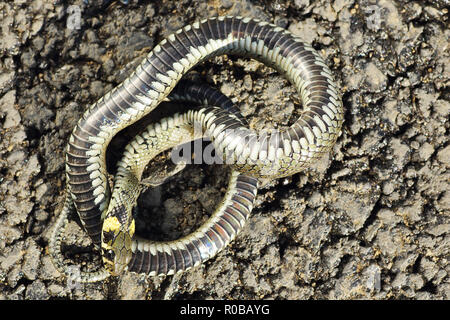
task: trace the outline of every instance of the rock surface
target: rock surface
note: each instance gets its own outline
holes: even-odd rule
[[[0,299],[263,299],[450,299],[449,263],[450,237],[449,53],[448,2],[444,0],[426,1],[357,0],[311,1],[202,1],[192,0],[145,2],[134,0],[125,5],[118,1],[72,1],[80,13],[80,20],[64,1],[38,0],[29,5],[20,0],[0,3],[0,246]],[[228,247],[203,265],[179,275],[154,278],[129,273],[101,284],[78,285],[67,282],[53,267],[48,256],[49,235],[64,200],[64,149],[71,131],[86,108],[124,79],[134,64],[170,33],[198,19],[226,14],[248,16],[275,23],[310,42],[325,58],[342,89],[346,113],[343,131],[332,153],[313,168],[297,175],[270,183],[259,191],[257,205],[244,229]],[[163,185],[144,194],[139,202],[137,231],[153,239],[175,239],[192,231],[208,218],[226,189],[226,167],[192,165]],[[195,69],[203,79],[223,91],[237,104],[254,128],[289,125],[299,114],[299,98],[286,80],[271,69],[253,60],[222,56],[206,62]],[[92,253],[89,240],[75,222],[70,222],[65,239],[67,256],[84,268],[99,264],[98,252]],[[157,119],[162,111],[158,110],[151,114]]]

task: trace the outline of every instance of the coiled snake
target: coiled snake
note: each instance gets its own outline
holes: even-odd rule
[[[145,116],[166,98],[185,73],[198,63],[211,57],[226,53],[254,58],[279,71],[295,86],[301,98],[303,109],[299,118],[291,127],[259,135],[236,123],[229,128],[214,112],[221,112],[213,108],[204,109],[202,118],[198,110],[189,121],[203,121],[209,128],[216,149],[221,151],[227,162],[237,172],[254,177],[276,178],[291,175],[302,170],[331,149],[340,132],[343,119],[343,108],[339,92],[329,69],[321,57],[313,48],[285,30],[269,23],[241,17],[220,17],[201,21],[181,29],[164,40],[152,50],[144,60],[126,80],[90,107],[79,121],[70,138],[66,155],[66,175],[68,183],[65,211],[69,211],[74,206],[87,233],[96,245],[101,245],[103,232],[104,259],[114,273],[114,265],[120,272],[127,261],[129,270],[156,274],[176,272],[190,266],[186,257],[190,254],[191,264],[199,261],[192,257],[196,254],[182,241],[175,242],[168,246],[152,246],[147,243],[127,240],[120,245],[128,252],[133,252],[132,258],[121,258],[114,262],[116,253],[112,248],[111,232],[124,227],[124,221],[103,223],[110,203],[110,191],[106,175],[105,156],[107,146],[116,133]],[[157,257],[173,263],[162,264],[163,268],[155,267]],[[186,251],[186,255],[176,256],[175,247]],[[123,191],[134,197],[135,192],[125,187]],[[56,259],[58,250],[52,248],[52,256]],[[100,272],[94,279],[102,278],[106,272]],[[60,244],[54,241],[50,247],[55,248]],[[130,187],[139,183],[127,182]],[[237,174],[231,175],[230,184]],[[162,131],[167,131],[166,122]],[[114,216],[109,210],[108,217]],[[154,252],[165,253],[160,256]]]

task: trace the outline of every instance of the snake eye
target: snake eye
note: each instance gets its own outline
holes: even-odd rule
[[[114,261],[115,255],[114,251],[110,249],[107,250],[103,249],[103,257],[110,261]]]

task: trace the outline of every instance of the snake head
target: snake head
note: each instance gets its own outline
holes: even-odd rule
[[[134,232],[134,219],[132,219],[129,227],[124,228],[115,217],[109,217],[105,219],[102,232],[102,256],[105,267],[112,275],[119,275],[125,270],[131,258],[131,245]]]

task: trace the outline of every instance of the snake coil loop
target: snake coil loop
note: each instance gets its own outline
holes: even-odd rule
[[[129,155],[140,149],[139,144],[152,146],[147,151],[155,152],[167,148],[169,144],[162,146],[163,135],[173,138],[171,146],[183,140],[183,135],[192,137],[190,129],[193,121],[199,121],[209,131],[215,146],[229,161],[235,173],[231,175],[228,194],[225,201],[239,212],[244,208],[250,213],[256,191],[256,177],[276,178],[291,175],[302,170],[331,149],[340,133],[343,120],[343,108],[339,91],[330,70],[320,56],[312,47],[282,28],[262,21],[238,17],[219,17],[200,21],[179,30],[157,45],[129,77],[88,109],[75,127],[69,141],[66,156],[66,174],[68,183],[66,204],[60,219],[68,212],[75,209],[84,227],[94,244],[103,246],[104,260],[112,273],[125,269],[153,274],[168,274],[184,270],[207,259],[212,251],[202,252],[197,248],[215,245],[217,249],[233,238],[240,222],[233,221],[232,213],[227,222],[210,221],[207,230],[212,232],[207,237],[202,233],[166,244],[151,243],[124,237],[124,232],[134,233],[133,222],[125,212],[134,204],[139,190],[141,164],[129,164],[138,159],[122,161],[123,175],[116,177],[115,189],[118,196],[112,200],[107,178],[105,162],[106,149],[113,136],[121,130],[140,119],[160,104],[171,92],[184,74],[201,61],[225,53],[254,58],[279,71],[295,86],[301,98],[303,109],[299,118],[292,126],[267,134],[257,134],[245,127],[239,115],[208,107],[164,120],[147,131],[148,138],[143,134],[127,147]],[[52,256],[61,269],[61,258],[57,252],[58,241],[54,240],[51,244]],[[60,223],[53,239],[58,239],[63,223]],[[115,209],[128,202],[119,215]],[[94,278],[99,278],[107,274],[101,270]],[[194,240],[199,242],[197,247],[192,244]],[[240,181],[241,176],[251,180]],[[237,194],[240,199],[232,203]],[[247,213],[241,216],[246,219]]]

